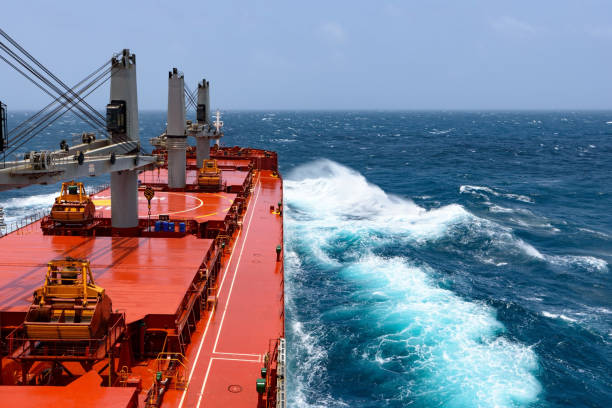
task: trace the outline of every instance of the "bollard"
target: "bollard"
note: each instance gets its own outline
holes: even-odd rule
[[[277,254],[276,261],[278,262],[280,261],[280,257],[282,248],[281,245],[278,245],[276,248],[276,256]]]

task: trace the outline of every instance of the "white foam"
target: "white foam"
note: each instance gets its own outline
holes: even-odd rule
[[[0,201],[0,207],[2,207],[6,210],[13,209],[21,209],[44,208],[51,207],[57,194],[58,193],[51,193],[49,194],[35,195],[31,196],[11,198],[7,200]]]
[[[497,197],[501,197],[527,203],[534,203],[534,201],[531,197],[524,195],[509,193],[502,193],[497,191],[492,188],[484,186],[465,185],[461,185],[459,191],[463,194],[469,193],[474,195],[489,198],[483,193],[487,193]]]
[[[590,256],[581,256],[565,255],[563,256],[547,256],[546,258],[550,263],[562,266],[568,265],[572,265],[581,267],[590,271],[599,272],[608,272],[608,265],[606,261],[602,259]]]
[[[329,160],[318,160],[293,171],[285,181],[285,193],[290,203],[297,211],[289,215],[299,218],[304,217],[309,219],[309,223],[301,223],[300,228],[321,230],[320,234],[334,234],[336,230],[334,226],[347,220],[352,221],[348,225],[350,232],[360,235],[375,231],[383,233],[396,233],[410,239],[417,240],[432,239],[443,236],[450,226],[461,222],[471,216],[462,206],[454,204],[427,211],[410,200],[386,194],[382,189],[369,183],[361,174]]]
[[[560,319],[569,322],[575,323],[578,320],[567,316],[563,314],[559,314],[551,313],[543,310],[542,315],[545,317],[555,319]]]
[[[496,205],[491,205],[493,206],[489,207],[489,211],[495,213],[514,213],[514,211],[513,209],[500,206]]]
[[[367,291],[384,291],[390,300],[377,303],[368,317],[384,327],[403,328],[400,334],[383,335],[377,339],[378,345],[372,359],[383,369],[398,358],[410,356],[416,358],[411,369],[417,376],[412,392],[435,388],[442,389],[446,397],[431,396],[433,406],[443,401],[443,406],[510,406],[516,401],[527,403],[535,400],[541,388],[533,373],[537,366],[536,354],[528,347],[512,342],[500,335],[505,329],[495,317],[495,310],[483,304],[463,300],[450,291],[437,287],[430,277],[433,272],[426,267],[415,267],[402,258],[385,259],[370,255],[362,258],[344,271],[348,278],[357,281]]]
[[[0,201],[0,207],[4,208],[5,216],[4,218],[7,225],[22,220],[24,217],[33,215],[37,211],[50,209],[53,204],[54,200],[58,193],[52,193],[50,194],[45,194],[22,197],[16,197]]]
[[[431,405],[455,407],[472,406],[513,406],[532,403],[542,389],[533,373],[537,367],[537,357],[531,348],[503,337],[504,326],[496,319],[495,310],[484,304],[464,300],[448,290],[438,287],[432,277],[434,271],[425,266],[412,265],[409,260],[401,257],[387,259],[368,254],[382,242],[388,244],[404,239],[416,241],[437,239],[446,236],[454,226],[467,226],[478,234],[489,234],[503,245],[509,243],[530,256],[543,259],[543,255],[532,246],[513,236],[510,230],[474,216],[459,205],[449,205],[428,211],[409,200],[389,195],[378,187],[370,184],[361,174],[327,160],[320,160],[297,169],[286,178],[284,191],[286,203],[286,236],[289,248],[288,257],[300,257],[290,248],[298,248],[321,268],[341,271],[343,278],[361,288],[353,295],[368,303],[366,314],[348,309],[345,313],[354,313],[354,317],[376,322],[384,334],[370,339],[373,353],[365,351],[355,356],[375,364],[381,370],[394,370],[390,367],[399,358],[407,357],[415,360],[410,369],[410,376],[416,379],[397,389],[398,394],[409,396],[408,400],[430,401]],[[299,349],[306,355],[300,358],[297,389],[294,400],[296,406],[340,406],[344,404],[318,389],[328,357],[320,348],[318,339],[325,327],[314,327],[307,333],[301,324],[292,324],[292,329],[299,340]],[[296,268],[306,275],[299,262],[290,260],[286,267],[288,275],[295,274]],[[342,260],[330,259],[338,252],[342,254]],[[317,379],[303,371],[319,372]],[[323,394],[314,396],[308,389],[314,389]],[[491,260],[500,267],[506,263]]]

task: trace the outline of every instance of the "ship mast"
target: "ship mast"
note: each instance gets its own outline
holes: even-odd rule
[[[62,181],[110,173],[113,195],[121,200],[113,205],[112,225],[118,228],[130,228],[137,225],[137,170],[152,166],[158,161],[154,155],[142,154],[138,134],[138,112],[136,92],[136,58],[126,49],[72,87],[68,86],[24,49],[4,31],[0,30],[0,52],[1,59],[54,99],[40,111],[12,129],[3,138],[3,156],[18,154],[18,160],[4,161],[0,166],[0,191],[35,184],[51,184]],[[98,132],[98,139],[93,133],[84,132],[80,142],[70,147],[64,139],[57,151],[32,151],[21,155],[17,151],[67,112],[71,112]],[[110,78],[111,92],[106,118],[83,99]]]

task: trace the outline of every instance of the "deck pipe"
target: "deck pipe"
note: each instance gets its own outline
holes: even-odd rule
[[[186,184],[186,149],[187,145],[185,104],[184,87],[184,78],[183,74],[178,72],[177,68],[173,68],[169,73],[168,88],[168,101],[166,141],[168,160],[168,187],[171,189],[178,189],[185,188]]]

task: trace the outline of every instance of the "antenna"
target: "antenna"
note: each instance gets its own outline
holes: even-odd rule
[[[214,126],[216,129],[216,133],[220,133],[220,130],[223,126],[223,121],[220,120],[220,112],[221,111],[217,110],[215,115],[215,119]]]

